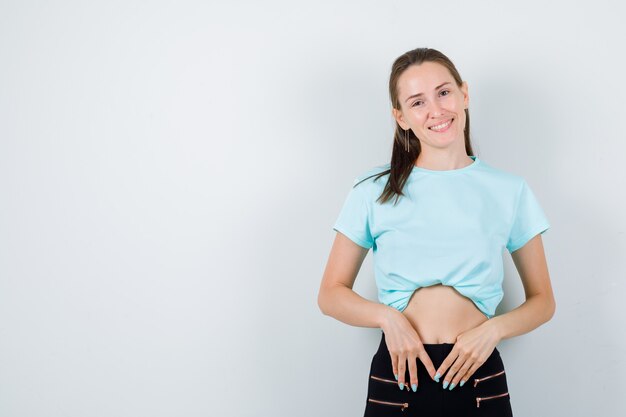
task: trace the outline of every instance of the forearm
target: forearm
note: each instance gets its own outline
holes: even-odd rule
[[[521,335],[529,332],[551,319],[555,310],[555,303],[554,299],[546,295],[541,294],[529,297],[526,301],[516,308],[506,313],[494,317],[487,322],[496,328],[501,340]]]
[[[349,325],[360,327],[381,328],[387,310],[391,308],[383,304],[371,301],[364,298],[359,295],[350,288],[341,285],[322,290],[318,298],[318,305],[323,313]]]

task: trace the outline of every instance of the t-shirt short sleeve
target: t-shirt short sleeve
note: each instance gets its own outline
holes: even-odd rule
[[[362,183],[358,184],[358,177],[355,181],[346,198],[339,214],[333,226],[333,230],[340,232],[357,244],[367,249],[372,248],[374,243],[370,230],[369,223],[369,214],[368,203],[365,192],[366,184]]]
[[[545,214],[531,189],[523,178],[520,191],[517,200],[513,222],[506,246],[510,253],[522,247],[532,238],[538,234],[543,233],[551,227]]]

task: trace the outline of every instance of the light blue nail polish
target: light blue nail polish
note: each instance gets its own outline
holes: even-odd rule
[[[413,392],[416,392],[417,388],[417,384],[413,384],[411,385]]]
[[[449,390],[451,390],[457,385],[454,383],[452,383],[449,388]]]
[[[462,379],[459,386],[462,387],[464,385],[465,381],[463,380]]]
[[[440,373],[437,373],[434,378],[436,382],[439,382],[439,378],[441,377]]]
[[[444,380],[443,385],[443,389],[446,389],[448,386],[449,382]]]
[[[398,375],[396,374],[394,374],[395,379],[398,380]]]
[[[400,390],[403,390],[404,388],[404,383],[400,383],[399,386]]]

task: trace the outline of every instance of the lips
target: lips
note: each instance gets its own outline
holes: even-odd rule
[[[434,132],[441,133],[442,133],[448,130],[452,124],[454,120],[454,118],[452,118],[447,121],[439,124],[435,126],[428,127],[428,129]],[[434,128],[442,125],[444,125],[446,126],[442,128],[444,129],[435,130]],[[444,124],[448,123],[447,124],[447,125]]]

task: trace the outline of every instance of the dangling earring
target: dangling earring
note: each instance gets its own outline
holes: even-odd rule
[[[409,152],[409,146],[408,131],[410,129],[408,129],[406,130],[405,131],[405,137],[406,147],[406,151]]]

